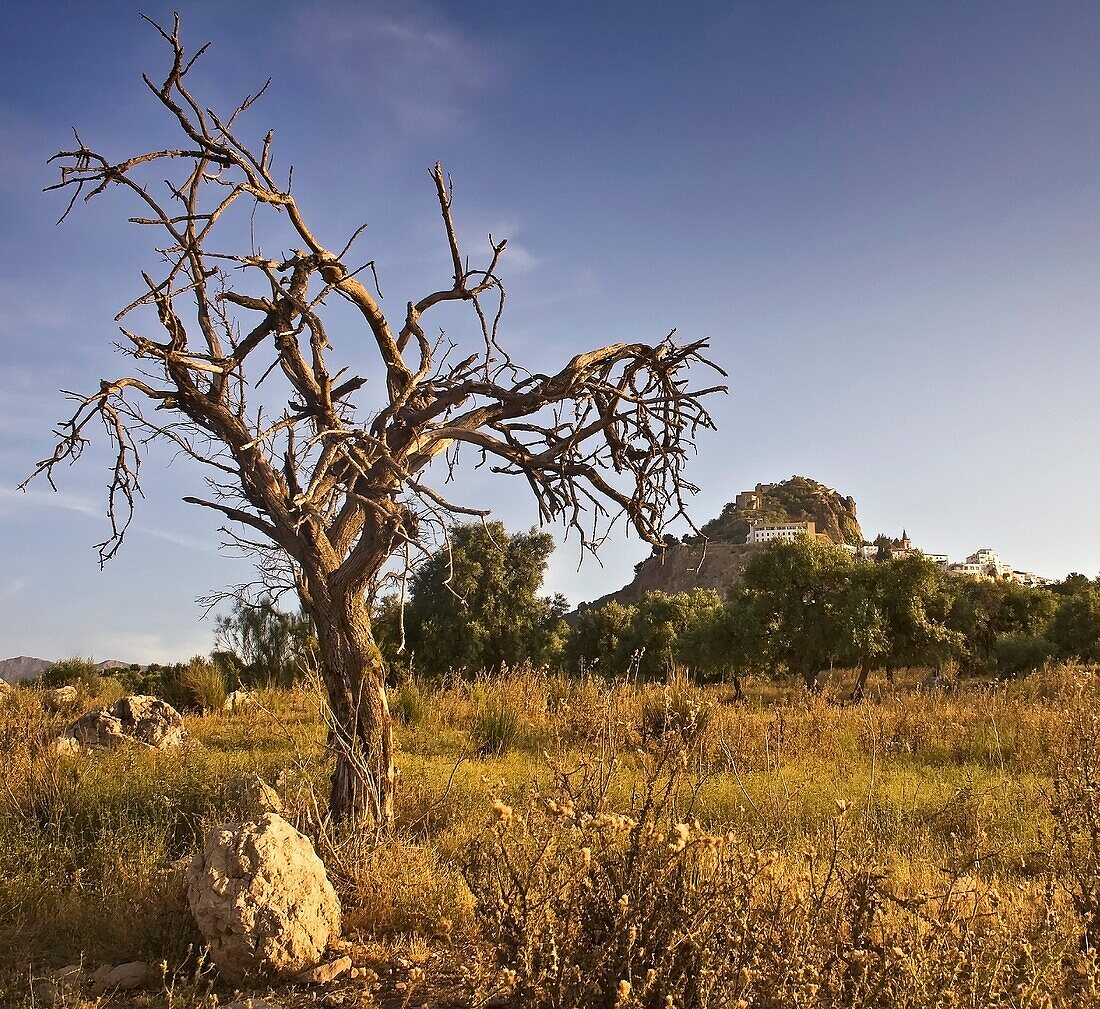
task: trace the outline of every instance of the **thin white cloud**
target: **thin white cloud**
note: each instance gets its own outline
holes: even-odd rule
[[[300,15],[295,36],[299,46],[310,54],[328,83],[354,101],[372,100],[388,110],[396,127],[407,133],[439,135],[467,129],[473,119],[473,101],[491,82],[495,73],[489,56],[475,41],[432,9],[416,4],[360,3],[313,7]]]
[[[0,486],[0,516],[9,513],[13,508],[24,507],[37,509],[43,507],[54,508],[98,519],[105,518],[105,509],[95,504],[88,498],[61,491],[55,492],[30,490],[22,491]]]
[[[491,260],[491,249],[488,243],[489,235],[496,242],[506,238],[507,244],[497,271],[507,281],[508,276],[529,273],[542,265],[542,260],[517,238],[523,231],[521,223],[513,217],[481,215],[476,211],[465,213],[460,207],[457,211],[457,226],[464,249],[469,251],[472,264],[481,265]]]
[[[213,646],[213,633],[211,629],[171,637],[155,633],[115,631],[94,632],[86,636],[87,650],[100,661],[109,659],[146,664],[151,662],[166,663],[185,661],[194,655],[207,654]]]
[[[90,498],[61,491],[56,492],[31,489],[23,491],[0,487],[0,518],[13,508],[23,507],[36,508],[54,508],[102,521],[106,519],[106,506],[95,502]],[[128,534],[145,535],[201,553],[215,555],[219,551],[214,543],[176,531],[150,525],[136,520],[131,524]]]
[[[0,602],[5,602],[20,594],[26,583],[24,578],[13,578],[6,581],[0,588]]]

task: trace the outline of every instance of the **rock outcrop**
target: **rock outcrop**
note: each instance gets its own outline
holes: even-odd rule
[[[277,791],[256,773],[247,773],[241,775],[230,783],[229,797],[241,811],[243,815],[249,818],[258,818],[268,813],[283,814],[283,804]]]
[[[188,872],[188,902],[196,923],[209,946],[211,959],[225,978],[232,980],[263,976],[294,976],[320,965],[329,944],[339,936],[341,916],[339,900],[310,841],[275,813],[268,813],[258,820],[230,825],[211,831],[202,850],[193,857]]]
[[[158,698],[141,695],[134,695],[120,699],[108,707],[87,712],[69,726],[56,742],[59,752],[78,752],[85,749],[112,748],[125,743],[134,743],[157,749],[165,749],[179,746],[187,739],[182,717],[170,704]]]
[[[76,687],[71,685],[66,685],[47,690],[42,697],[42,702],[45,707],[50,710],[58,711],[74,707],[79,699],[79,693]]]
[[[618,591],[584,604],[580,608],[598,607],[612,601],[625,605],[635,604],[649,591],[660,591],[672,594],[697,589],[712,589],[722,594],[740,578],[741,569],[761,546],[745,542],[751,523],[814,522],[815,532],[823,534],[837,544],[860,545],[865,541],[856,516],[856,501],[810,478],[794,476],[777,484],[757,484],[755,490],[738,495],[738,499],[725,505],[720,515],[701,526],[700,535],[688,535],[679,543],[672,537],[636,565],[634,579]]]
[[[825,534],[836,544],[861,545],[864,541],[856,514],[856,502],[821,483],[807,477],[793,476],[787,480],[774,484],[757,484],[754,491],[745,496],[753,499],[739,506],[736,500],[725,505],[720,515],[701,527],[700,532],[712,541],[745,543],[750,522],[776,523],[814,521],[816,532]]]
[[[635,567],[635,578],[621,589],[581,607],[598,607],[613,601],[623,605],[637,604],[648,591],[675,593],[701,589],[713,589],[721,594],[739,578],[741,569],[750,557],[758,550],[758,546],[721,542],[713,542],[705,544],[677,544],[658,550]]]

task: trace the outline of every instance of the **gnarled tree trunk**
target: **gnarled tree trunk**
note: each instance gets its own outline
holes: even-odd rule
[[[372,632],[368,604],[360,592],[340,601],[303,601],[314,622],[318,639],[322,677],[326,688],[331,716],[330,739],[336,758],[331,780],[330,815],[335,822],[350,820],[385,828],[392,824],[396,773],[392,723],[386,695],[384,662]]]

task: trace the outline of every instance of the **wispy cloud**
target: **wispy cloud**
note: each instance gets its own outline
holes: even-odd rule
[[[212,628],[174,636],[141,632],[127,632],[109,631],[89,634],[86,638],[86,648],[99,660],[114,659],[145,664],[152,662],[168,663],[186,660],[189,656],[208,653],[214,644]]]
[[[524,231],[521,222],[514,217],[489,213],[479,214],[476,209],[467,214],[459,208],[456,221],[464,249],[469,251],[472,262],[480,264],[482,258],[486,264],[491,257],[491,250],[488,244],[489,235],[497,242],[507,238],[507,245],[499,267],[499,272],[506,280],[510,276],[529,273],[542,265],[542,259],[530,250],[518,237]]]
[[[22,491],[0,487],[0,518],[15,508],[53,508],[103,521],[106,517],[106,506],[86,497],[61,491],[55,492],[30,489]],[[217,546],[212,542],[172,530],[146,524],[140,521],[133,521],[128,533],[148,536],[205,554],[217,554]]]
[[[5,581],[0,587],[0,602],[5,602],[13,598],[19,594],[26,584],[25,579],[17,577]]]
[[[345,93],[349,100],[369,99],[388,109],[396,126],[408,133],[452,133],[469,127],[472,116],[471,102],[493,80],[494,70],[489,56],[473,39],[427,6],[384,2],[331,5],[322,8],[312,7],[300,16],[295,34],[299,45],[311,53],[331,86]]]
[[[35,509],[44,507],[57,509],[98,519],[105,518],[105,509],[95,504],[89,499],[63,491],[55,492],[30,490],[21,491],[0,486],[0,515],[8,514],[13,510],[20,507]]]

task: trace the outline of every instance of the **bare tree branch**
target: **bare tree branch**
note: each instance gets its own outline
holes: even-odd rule
[[[97,392],[74,398],[75,411],[57,427],[55,449],[34,468],[53,485],[57,468],[82,456],[93,420],[102,423],[115,452],[107,494],[110,535],[98,548],[103,562],[117,553],[133,516],[143,448],[164,440],[185,457],[207,465],[209,494],[184,500],[215,511],[259,540],[230,530],[231,541],[295,584],[300,600],[316,622],[330,700],[344,736],[366,750],[337,762],[333,811],[370,806],[360,794],[365,779],[392,796],[393,768],[384,683],[364,595],[380,584],[391,556],[416,554],[457,515],[484,515],[441,494],[464,448],[494,471],[526,480],[543,521],[560,521],[593,551],[620,518],[648,542],[659,543],[667,522],[685,515],[685,495],[694,491],[684,472],[699,430],[714,427],[703,400],[723,386],[690,382],[699,369],[721,372],[705,357],[707,342],[616,343],[577,355],[555,374],[531,374],[514,364],[499,339],[505,292],[499,273],[508,242],[491,238],[485,263],[473,266],[464,254],[452,211],[453,185],[439,163],[430,172],[453,276],[406,303],[396,327],[382,310],[375,256],[355,267],[346,257],[364,238],[366,224],[328,246],[310,227],[295,195],[273,175],[273,131],[251,146],[239,130],[266,84],[223,115],[193,96],[187,77],[206,48],[187,56],[176,17],[170,29],[147,18],[169,47],[169,68],[162,82],[144,81],[180,137],[177,143],[116,159],[88,146],[77,133],[75,146],[54,156],[60,179],[48,188],[70,194],[62,220],[82,201],[120,190],[138,205],[129,221],[158,233],[163,272],[142,275],[143,289],[122,311],[124,350],[140,364],[139,374],[101,382]],[[373,370],[364,366],[361,341],[338,348],[325,322],[333,293],[353,306],[377,358]],[[428,316],[441,304],[470,303],[475,339],[429,338]],[[357,392],[374,389],[370,416],[356,409]],[[244,229],[249,242],[222,248]],[[370,268],[374,292],[358,278]]]

